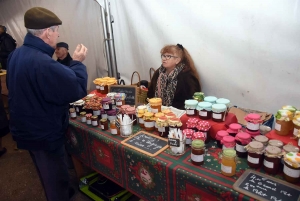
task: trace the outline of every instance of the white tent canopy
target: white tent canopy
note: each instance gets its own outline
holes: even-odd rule
[[[113,26],[118,70],[128,85],[132,72],[136,70],[141,74],[142,79],[149,79],[149,67],[157,68],[161,65],[160,50],[165,44],[182,44],[190,53],[193,58],[199,74],[203,91],[207,95],[213,95],[230,99],[233,104],[242,107],[261,110],[273,113],[283,105],[290,104],[300,108],[300,97],[298,89],[300,85],[300,39],[300,17],[298,0],[268,0],[262,1],[256,0],[230,1],[214,0],[210,1],[200,0],[166,0],[160,1],[128,0],[124,1],[111,1],[111,14],[115,17]],[[41,6],[49,9],[56,13],[62,20],[63,24],[60,28],[60,40],[69,43],[71,54],[77,43],[84,43],[89,49],[89,55],[85,62],[88,68],[89,80],[89,88],[94,88],[92,81],[95,77],[105,76],[107,74],[103,43],[103,31],[101,21],[100,5],[94,0],[66,0],[62,1],[30,0],[0,0],[0,24],[6,25],[10,34],[15,38],[20,46],[26,32],[23,22],[23,16],[26,10],[34,6]]]

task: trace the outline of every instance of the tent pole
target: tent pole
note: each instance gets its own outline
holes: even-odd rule
[[[111,62],[111,58],[109,48],[109,42],[108,42],[109,40],[107,36],[106,20],[106,16],[107,14],[103,7],[101,5],[101,12],[103,28],[104,35],[104,39],[105,49],[106,59],[108,71],[108,76],[111,77],[112,77],[112,71]]]

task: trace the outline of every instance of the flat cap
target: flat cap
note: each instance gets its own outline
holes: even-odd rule
[[[24,23],[26,28],[31,29],[42,29],[57,25],[61,25],[62,23],[62,21],[52,12],[51,11],[41,7],[34,7],[28,10],[27,10],[24,16]]]
[[[64,42],[61,42],[57,43],[56,47],[63,47],[67,49],[68,51],[68,44]]]

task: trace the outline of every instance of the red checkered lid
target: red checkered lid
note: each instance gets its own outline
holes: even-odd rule
[[[197,124],[199,120],[198,118],[189,118],[187,122],[188,123],[190,123]]]
[[[196,128],[199,130],[204,131],[208,131],[209,130],[211,126],[209,122],[207,121],[199,121],[197,124]]]
[[[186,137],[187,138],[192,138],[193,135],[195,131],[191,129],[185,129],[184,128],[183,133]]]
[[[205,133],[201,132],[195,132],[193,135],[192,140],[199,139],[204,140],[205,142],[206,136],[205,138]]]

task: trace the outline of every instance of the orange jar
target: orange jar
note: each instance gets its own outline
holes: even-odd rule
[[[158,119],[160,117],[165,116],[164,113],[160,112],[159,113],[155,113],[154,117],[155,115],[155,131],[158,132],[157,118]]]
[[[152,113],[156,113],[161,112],[162,100],[161,98],[152,98],[148,99],[151,109]]]
[[[154,113],[150,112],[146,112],[146,114],[145,112],[143,117],[144,123],[144,127],[146,131],[154,131],[155,127],[155,122]]]
[[[116,120],[112,120],[110,123],[110,130],[112,135],[120,135],[120,130],[116,125]]]
[[[231,176],[235,175],[236,171],[236,159],[235,161],[236,155],[236,151],[231,149],[225,149],[222,154],[221,169],[221,173],[226,176]]]
[[[292,112],[288,110],[285,110],[281,109],[283,110],[278,110],[277,114],[275,116],[276,120],[275,125],[275,130],[276,134],[284,136],[289,134],[289,130],[290,132],[293,128],[293,121],[292,123],[293,118],[293,114]]]

